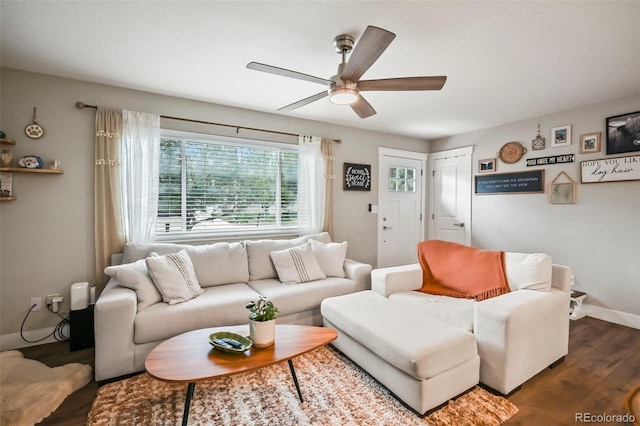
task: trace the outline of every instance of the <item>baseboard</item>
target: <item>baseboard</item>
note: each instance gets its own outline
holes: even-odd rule
[[[20,333],[17,333],[5,335],[0,335],[0,351],[10,350],[56,342],[58,341],[53,335],[55,327],[51,327],[37,330],[24,331],[23,334],[26,339],[35,342],[33,343],[25,342],[21,337]],[[68,325],[64,325],[63,332],[65,336],[69,335]],[[38,341],[45,336],[48,336],[44,340]]]
[[[586,315],[598,319],[621,325],[637,329],[640,329],[640,316],[591,305],[584,303],[582,308]]]

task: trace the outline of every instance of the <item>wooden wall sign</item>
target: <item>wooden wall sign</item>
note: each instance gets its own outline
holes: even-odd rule
[[[502,173],[487,175],[479,175],[475,176],[475,194],[501,194],[524,193],[545,193],[544,178],[544,170],[535,170],[533,171]]]
[[[344,163],[344,183],[343,190],[351,190],[370,191],[371,179],[371,165],[348,163]]]
[[[567,154],[565,155],[561,155],[542,157],[536,158],[526,159],[526,167],[549,165],[567,163],[573,163],[575,159],[575,154]]]
[[[640,155],[612,158],[608,158],[597,160],[581,161],[581,183],[592,183],[622,181],[640,180]]]

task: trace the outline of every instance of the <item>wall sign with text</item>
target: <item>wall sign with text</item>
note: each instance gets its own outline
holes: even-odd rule
[[[640,155],[633,156],[601,159],[597,160],[581,161],[581,183],[591,183],[608,182],[623,181],[640,180]]]
[[[575,158],[575,154],[564,154],[566,155],[561,155],[542,157],[536,158],[526,159],[526,167],[549,165],[567,163],[573,163]]]
[[[533,170],[535,171],[517,172],[503,173],[487,175],[479,175],[475,176],[475,194],[500,194],[523,193],[544,193],[544,170]]]
[[[344,183],[343,190],[351,190],[370,191],[371,185],[371,165],[348,163],[344,163]]]

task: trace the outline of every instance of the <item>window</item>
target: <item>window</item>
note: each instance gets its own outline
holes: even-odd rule
[[[219,137],[204,137],[177,136],[167,133],[161,137],[158,216],[156,238],[160,240],[221,237],[236,235],[244,237],[297,232],[297,192],[298,158],[297,146]]]
[[[416,168],[411,168],[396,166],[391,166],[389,169],[389,176],[388,187],[390,192],[415,192],[416,176]]]

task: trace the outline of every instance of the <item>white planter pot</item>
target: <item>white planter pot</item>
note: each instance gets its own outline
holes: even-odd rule
[[[275,320],[263,321],[256,321],[250,320],[250,338],[253,342],[253,346],[259,348],[264,348],[273,345],[275,338]]]

